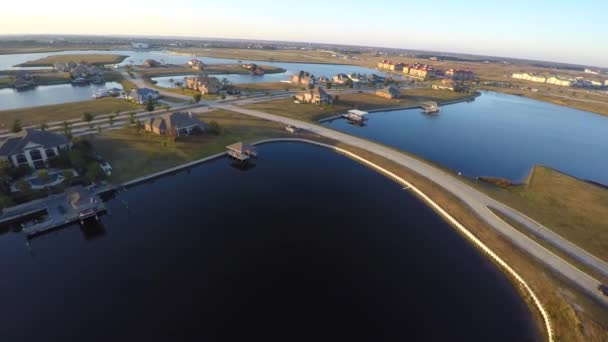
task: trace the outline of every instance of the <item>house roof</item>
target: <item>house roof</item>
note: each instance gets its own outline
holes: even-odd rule
[[[45,148],[49,148],[68,144],[69,140],[65,136],[57,134],[30,128],[27,128],[16,137],[10,138],[0,143],[0,156],[9,156],[21,152],[30,142],[39,145]]]
[[[180,129],[188,127],[197,126],[202,128],[206,128],[207,124],[198,119],[197,117],[185,112],[177,112],[168,114],[155,118],[150,119],[150,124],[152,127],[159,128],[164,125],[167,129]]]
[[[147,97],[151,95],[158,95],[158,91],[148,88],[140,88],[132,90],[132,93],[143,97]]]

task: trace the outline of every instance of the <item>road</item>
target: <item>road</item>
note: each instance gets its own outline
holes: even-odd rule
[[[472,188],[455,177],[433,166],[385,146],[366,140],[352,136],[315,124],[236,106],[231,104],[207,102],[210,107],[232,111],[247,115],[301,128],[311,132],[370,152],[381,156],[426,177],[463,201],[484,221],[499,233],[507,238],[515,245],[541,261],[547,266],[578,286],[604,305],[608,306],[608,297],[603,296],[597,289],[600,282],[589,275],[548,250],[505,222],[493,213],[489,208],[494,208],[504,213],[537,234],[541,234],[546,241],[573,256],[580,262],[603,274],[608,276],[608,264],[584,251],[528,217]]]

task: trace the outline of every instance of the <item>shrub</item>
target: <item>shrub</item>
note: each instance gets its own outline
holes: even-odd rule
[[[218,135],[221,133],[222,129],[220,125],[215,121],[210,121],[208,125],[209,127],[209,131],[214,134]]]

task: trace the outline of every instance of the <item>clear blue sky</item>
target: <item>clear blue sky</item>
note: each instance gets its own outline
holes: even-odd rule
[[[107,0],[100,2],[30,0],[26,9],[21,3],[13,1],[2,5],[0,16],[0,34],[14,33],[124,34],[217,37],[324,42],[472,53],[572,62],[608,67],[608,0],[551,1],[545,0],[513,0],[496,3],[491,1],[404,1],[390,0],[378,1],[316,0],[294,1],[249,0],[209,1],[205,0],[139,1]]]

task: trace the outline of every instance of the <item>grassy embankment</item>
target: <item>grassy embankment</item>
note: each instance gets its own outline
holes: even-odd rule
[[[398,99],[387,99],[368,93],[358,93],[338,94],[338,100],[333,105],[325,106],[320,106],[308,104],[298,104],[294,103],[293,99],[284,99],[252,104],[246,105],[246,108],[254,109],[274,114],[302,120],[315,121],[338,114],[347,112],[347,110],[354,109],[368,110],[375,109],[414,106],[418,104],[422,101],[432,100],[441,103],[461,99],[470,96],[470,94],[460,93],[444,90],[436,90],[426,88],[422,89],[414,89],[402,90],[402,97]]]
[[[22,125],[38,125],[45,122],[61,121],[65,120],[81,118],[84,112],[88,112],[94,115],[103,114],[108,114],[117,111],[129,111],[143,108],[142,106],[122,100],[113,98],[103,98],[105,99],[92,100],[54,105],[33,107],[20,109],[0,111],[0,128],[7,128],[11,126],[15,119],[20,119]]]
[[[72,61],[78,63],[82,62],[97,65],[118,64],[125,60],[129,56],[114,54],[67,54],[65,55],[54,55],[31,61],[20,64],[19,67],[45,67],[52,66],[56,63],[64,63]]]
[[[554,325],[557,341],[601,341],[606,332],[604,327],[607,323],[602,317],[602,310],[545,270],[542,265],[532,260],[523,253],[513,253],[514,247],[475,216],[466,205],[425,178],[381,157],[353,147],[327,140],[308,136],[310,138],[342,147],[367,159],[412,182],[467,227],[510,264],[530,285],[539,297],[550,314]],[[225,150],[224,146],[235,141],[243,141],[250,142],[265,138],[285,136],[282,127],[272,123],[224,111],[213,111],[202,115],[202,119],[218,121],[225,131],[218,136],[189,137],[172,145],[164,138],[140,131],[139,133],[131,129],[104,132],[94,138],[95,147],[114,165],[114,181],[124,181],[145,174],[158,171]],[[537,313],[532,310],[537,323],[542,326]],[[530,305],[529,299],[524,296],[524,300]]]
[[[480,183],[476,184],[477,188],[498,200],[527,215],[583,249],[603,260],[608,262],[608,189],[603,188],[561,173],[552,169],[536,165],[531,171],[527,184],[501,187]]]
[[[133,128],[129,128],[107,131],[95,136],[92,141],[97,151],[101,153],[111,164],[114,170],[111,180],[115,182],[121,182],[166,169],[224,151],[226,146],[238,141],[251,142],[269,138],[282,137],[288,135],[283,126],[275,123],[242,115],[237,113],[220,110],[209,111],[198,116],[206,122],[215,121],[221,126],[221,133],[217,135],[209,133],[181,138],[174,142],[164,137],[147,132],[143,130],[137,131]]]
[[[234,85],[239,89],[246,92],[259,91],[295,90],[305,90],[305,87],[298,85],[290,83],[278,82],[264,82],[260,83],[246,83]]]

